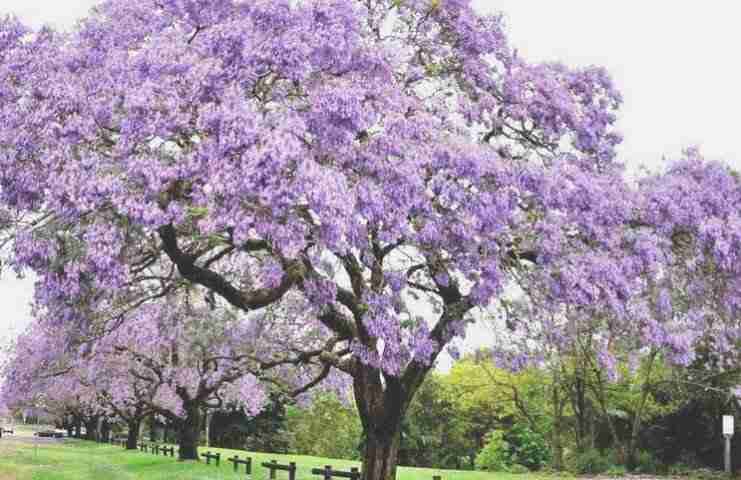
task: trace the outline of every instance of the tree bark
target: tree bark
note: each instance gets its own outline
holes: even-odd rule
[[[637,467],[637,454],[639,434],[642,426],[642,417],[651,389],[651,377],[657,353],[653,348],[648,358],[646,377],[642,386],[641,398],[637,409],[634,413],[631,426],[631,431],[626,454],[626,464],[628,469],[632,471]]]
[[[137,419],[128,421],[128,432],[126,446],[126,450],[136,450],[138,446],[138,442],[139,436],[141,419]]]
[[[157,424],[154,413],[149,418],[149,438],[151,442],[157,442],[158,440],[157,429]]]
[[[396,477],[396,470],[400,439],[399,431],[389,434],[378,435],[371,432],[366,432],[366,441],[363,459],[362,471],[364,480],[394,480]]]
[[[553,453],[552,465],[555,471],[559,471],[563,469],[564,463],[563,432],[563,420],[564,402],[560,395],[560,379],[556,373],[554,376],[554,382],[551,388],[552,390],[553,424],[551,434],[551,441]]]
[[[107,419],[103,419],[101,425],[101,441],[107,443],[111,442],[110,441],[110,433],[111,429],[110,424]]]
[[[576,422],[575,429],[576,451],[582,452],[591,447],[589,440],[589,426],[593,421],[593,414],[592,409],[588,406],[587,395],[587,386],[589,381],[587,377],[587,372],[582,355],[577,352],[575,359],[574,370],[571,376],[572,380],[564,385],[568,385],[569,398]],[[564,379],[570,378],[562,361],[561,367]]]
[[[420,371],[418,375],[404,382],[399,377],[385,376],[377,369],[366,365],[357,365],[353,376],[355,398],[365,438],[365,444],[362,462],[362,480],[395,480],[400,445],[402,420],[410,401],[420,384],[426,371]]]
[[[98,432],[97,428],[98,424],[98,420],[96,416],[91,419],[85,421],[85,426],[86,430],[85,439],[91,441],[98,441]]]
[[[590,386],[596,398],[608,427],[608,429],[612,441],[612,445],[616,452],[619,462],[624,462],[625,458],[625,451],[624,446],[620,442],[620,438],[614,421],[609,413],[606,396],[604,380],[602,378],[600,371],[595,370],[595,375],[596,381],[591,383]],[[592,442],[594,442],[594,434],[592,434]]]
[[[180,422],[179,441],[179,460],[199,460],[198,451],[198,446],[200,438],[201,424],[201,411],[199,405],[186,405],[186,409],[187,415],[186,419]]]

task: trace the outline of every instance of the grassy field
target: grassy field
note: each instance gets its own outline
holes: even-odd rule
[[[134,451],[128,452],[119,447],[77,440],[66,440],[62,443],[34,445],[4,438],[0,442],[0,480],[50,480],[54,479],[63,480],[127,480],[142,479],[165,480],[196,480],[245,478],[244,470],[240,470],[240,474],[233,474],[231,463],[222,460],[221,467],[193,462],[180,462],[174,459]],[[321,477],[310,475],[311,468],[330,465],[338,469],[348,469],[353,466],[360,467],[356,462],[307,456],[249,453],[253,460],[253,480],[267,479],[267,472],[258,464],[274,459],[281,463],[295,461],[298,467],[297,480],[320,480]],[[532,480],[538,477],[531,475],[489,474],[489,473],[400,467],[397,480],[432,480],[432,475],[441,475],[444,480]],[[206,451],[221,452],[223,459],[234,455],[245,456],[247,452],[221,449],[202,449],[201,453]],[[287,480],[287,472],[278,472],[278,480]]]

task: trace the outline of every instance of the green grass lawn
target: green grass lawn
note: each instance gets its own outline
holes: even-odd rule
[[[222,453],[222,466],[207,465],[203,462],[180,462],[175,459],[132,451],[128,452],[120,447],[77,440],[67,440],[63,443],[38,445],[24,444],[2,439],[0,443],[0,480],[53,479],[83,480],[88,479],[103,480],[136,479],[188,480],[227,479],[246,478],[242,468],[239,474],[232,473],[232,465],[224,460],[236,454],[243,458],[248,454],[253,460],[253,479],[260,480],[267,478],[267,471],[258,464],[274,459],[281,463],[296,462],[298,468],[297,480],[321,480],[321,477],[310,475],[311,468],[331,465],[338,470],[361,466],[356,462],[307,456],[252,453],[232,450],[200,448],[201,453],[208,450]],[[483,472],[473,472],[399,467],[398,480],[432,480],[432,475],[441,475],[444,480],[533,480],[535,475],[490,474]],[[278,480],[287,480],[287,472],[278,472]]]

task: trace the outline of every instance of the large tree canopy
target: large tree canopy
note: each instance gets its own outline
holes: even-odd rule
[[[631,299],[648,298],[675,268],[688,270],[686,287],[713,290],[712,310],[678,308],[684,322],[700,326],[737,318],[738,184],[726,169],[693,155],[666,174],[633,186],[624,181],[614,150],[621,137],[613,128],[621,98],[604,69],[527,63],[507,42],[501,17],[477,15],[467,0],[311,0],[289,1],[189,0],[107,0],[71,32],[31,31],[9,17],[0,26],[0,198],[7,210],[9,262],[19,270],[32,269],[38,276],[35,301],[39,315],[49,322],[71,325],[69,342],[88,342],[118,328],[147,304],[197,285],[208,303],[300,326],[301,335],[269,339],[268,357],[310,362],[350,375],[367,440],[363,471],[367,480],[394,476],[400,421],[416,389],[443,348],[463,333],[475,310],[492,306],[511,282],[537,289],[537,310],[552,315],[569,308],[601,312],[617,321],[644,322],[650,342],[671,342],[674,296],[658,291],[660,317]],[[686,336],[687,348],[700,337]]]

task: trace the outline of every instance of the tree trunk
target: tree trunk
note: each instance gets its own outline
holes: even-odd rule
[[[604,381],[599,371],[595,371],[596,381],[590,385],[600,407],[603,416],[608,426],[608,430],[612,441],[612,446],[617,454],[618,462],[623,463],[625,460],[625,451],[624,446],[620,442],[620,438],[616,427],[612,417],[609,413],[606,396]],[[594,433],[592,433],[592,441],[594,444]]]
[[[589,448],[588,439],[588,423],[592,420],[591,409],[588,411],[586,394],[588,380],[583,358],[577,356],[573,374],[573,379],[569,384],[569,395],[576,422],[575,428],[576,448],[577,452],[582,452]],[[564,367],[562,366],[564,377],[568,378]]]
[[[85,439],[91,441],[97,441],[98,437],[97,424],[98,424],[97,417],[92,417],[94,418],[85,422],[85,426],[86,430]]]
[[[554,470],[558,471],[562,470],[564,465],[563,430],[563,418],[564,402],[560,395],[560,382],[557,373],[553,380],[552,390],[553,424],[551,434],[551,441],[553,453],[552,465]]]
[[[130,420],[128,423],[128,430],[126,446],[126,450],[136,450],[138,446],[138,443],[140,428],[141,419],[137,419],[135,420]]]
[[[157,432],[157,422],[154,414],[152,414],[149,418],[149,440],[152,442],[157,442],[158,437]]]
[[[625,450],[625,465],[628,471],[632,472],[636,469],[638,465],[637,450],[637,439],[631,435],[631,437]]]
[[[198,446],[200,438],[201,424],[201,411],[199,405],[186,405],[187,418],[180,423],[179,440],[179,460],[199,460],[198,451]]]
[[[401,424],[410,401],[424,378],[425,371],[421,371],[420,375],[403,385],[398,377],[385,376],[377,369],[364,365],[359,365],[353,375],[354,395],[363,429],[365,443],[362,461],[362,480],[395,480],[401,436]]]
[[[637,466],[637,453],[639,436],[642,425],[642,417],[651,389],[651,376],[657,353],[653,348],[648,358],[646,377],[642,386],[641,398],[638,407],[633,415],[630,437],[627,448],[626,457],[626,464],[629,470],[634,470]]]
[[[81,429],[82,423],[80,418],[79,417],[75,417],[74,424],[74,437],[79,439],[80,437],[81,439]]]
[[[103,419],[102,421],[101,428],[101,441],[107,443],[111,442],[110,441],[110,433],[111,429],[110,424],[107,419]]]
[[[378,435],[370,432],[366,432],[366,441],[362,466],[363,480],[394,480],[396,477],[396,470],[400,439],[398,431],[388,435]]]

